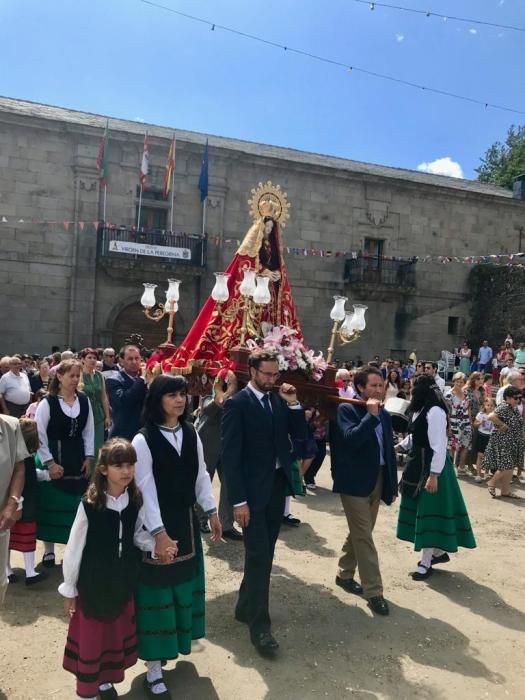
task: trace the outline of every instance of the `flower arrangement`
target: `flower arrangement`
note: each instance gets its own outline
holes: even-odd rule
[[[298,371],[303,373],[309,378],[320,381],[327,367],[327,363],[321,351],[316,356],[313,350],[307,348],[297,336],[297,332],[285,326],[274,326],[259,341],[248,340],[247,344],[251,351],[261,347],[268,350],[273,350],[277,355],[280,371]]]

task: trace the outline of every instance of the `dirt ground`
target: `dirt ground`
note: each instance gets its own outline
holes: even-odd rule
[[[373,617],[364,601],[334,586],[338,552],[346,534],[346,523],[338,497],[332,494],[327,460],[318,478],[319,490],[294,504],[294,512],[304,521],[298,529],[285,529],[277,546],[271,594],[274,632],[281,645],[279,657],[271,662],[259,657],[250,643],[246,627],[233,619],[233,607],[242,569],[242,544],[227,542],[206,546],[208,639],[194,644],[193,654],[168,664],[166,678],[174,699],[203,700],[299,700],[306,698],[404,699],[433,700],[525,697],[523,678],[525,643],[525,588],[524,501],[491,500],[484,486],[462,478],[462,485],[479,548],[455,555],[450,564],[441,567],[428,582],[416,583],[408,575],[417,560],[409,545],[395,540],[397,506],[380,508],[376,535],[386,596],[392,606],[389,618]],[[58,566],[45,583],[27,590],[22,582],[10,586],[4,608],[0,610],[0,700],[74,699],[74,678],[60,668],[67,626],[56,588],[61,580]],[[141,685],[145,666],[139,661],[118,688],[120,697],[133,700],[144,697]],[[21,565],[21,555],[15,554],[15,566]]]

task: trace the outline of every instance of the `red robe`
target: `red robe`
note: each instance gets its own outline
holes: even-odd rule
[[[224,303],[218,304],[209,296],[185,338],[171,358],[166,359],[162,364],[164,372],[169,372],[173,367],[182,370],[190,368],[196,362],[203,365],[210,371],[229,364],[228,351],[239,344],[242,325],[244,304],[239,289],[245,269],[254,269],[259,273],[267,269],[280,271],[281,278],[278,283],[269,282],[271,300],[268,305],[255,307],[252,302],[246,339],[261,336],[261,322],[267,322],[273,325],[284,325],[295,329],[302,340],[302,335],[293,300],[281,249],[279,227],[275,223],[268,242],[262,236],[262,221],[250,229],[239,249],[226,270],[229,275],[228,281],[229,299]]]

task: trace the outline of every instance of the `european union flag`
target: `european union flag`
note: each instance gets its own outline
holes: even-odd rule
[[[201,170],[198,184],[201,195],[201,203],[207,198],[208,194],[208,138],[206,141],[205,150],[201,166]]]

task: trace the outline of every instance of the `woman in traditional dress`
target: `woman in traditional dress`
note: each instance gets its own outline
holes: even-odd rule
[[[193,426],[186,421],[186,401],[187,385],[184,377],[163,375],[155,378],[149,388],[144,410],[145,426],[132,441],[137,453],[136,481],[143,494],[145,526],[155,540],[157,553],[161,556],[176,544],[179,553],[173,563],[163,563],[157,559],[143,558],[136,598],[138,642],[138,656],[146,661],[147,675],[143,685],[149,698],[171,698],[164,683],[161,663],[191,652],[192,640],[205,636],[204,566],[199,524],[193,506],[197,501],[207,516],[212,532],[211,539],[215,541],[221,538],[221,528],[211,487],[211,481],[204,461],[202,444]]]
[[[37,538],[45,541],[43,565],[50,568],[55,565],[54,542],[66,544],[82,495],[85,491],[91,472],[94,454],[94,426],[93,413],[88,398],[77,390],[80,379],[81,363],[77,360],[63,360],[58,366],[55,374],[50,383],[48,395],[39,403],[35,416],[37,424],[40,444],[38,455],[46,470],[39,477],[37,496]]]
[[[49,373],[49,363],[47,359],[42,359],[37,362],[38,371],[29,377],[31,389],[34,395],[40,389],[47,391],[50,380]]]
[[[202,362],[209,370],[222,365],[228,358],[228,351],[240,342],[245,302],[240,290],[245,271],[250,270],[269,279],[270,302],[266,305],[256,305],[248,301],[247,328],[246,339],[264,335],[265,324],[272,326],[284,325],[296,331],[298,338],[303,340],[288,280],[281,244],[281,230],[286,224],[289,206],[286,195],[279,187],[268,182],[260,185],[257,190],[252,190],[252,197],[249,201],[254,222],[248,231],[226,271],[229,298],[218,306],[211,296],[206,301],[188,334],[172,357],[163,361],[164,372],[188,370],[195,361]]]
[[[472,350],[468,346],[466,339],[462,344],[462,345],[459,351],[459,371],[467,376],[470,372],[471,359],[472,355]]]
[[[495,425],[496,429],[491,435],[485,453],[484,461],[485,471],[490,470],[493,474],[492,478],[487,482],[489,494],[494,498],[496,497],[496,487],[501,489],[501,497],[512,498],[519,498],[519,496],[510,490],[514,469],[517,468],[519,473],[524,460],[523,420],[518,409],[522,399],[522,391],[513,386],[507,386],[503,393],[503,402],[493,412],[489,414],[488,419]]]
[[[97,459],[99,451],[104,443],[104,432],[110,428],[111,424],[111,416],[109,402],[106,390],[104,377],[101,372],[96,370],[97,358],[97,352],[91,348],[85,348],[80,352],[80,356],[83,370],[79,389],[84,392],[90,401],[93,413],[95,433],[95,459]]]
[[[466,508],[457,480],[452,462],[447,453],[447,407],[433,377],[422,375],[415,379],[410,408],[413,412],[408,436],[398,445],[398,449],[409,450],[408,460],[400,481],[401,504],[398,517],[397,538],[414,543],[415,551],[421,551],[421,559],[412,575],[413,580],[426,580],[432,573],[432,565],[448,562],[450,558],[448,553],[457,552],[458,547],[475,548],[476,544]]]

